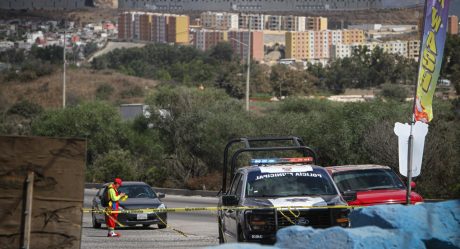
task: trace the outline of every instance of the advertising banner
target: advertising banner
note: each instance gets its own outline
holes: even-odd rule
[[[448,16],[449,0],[426,0],[425,6],[423,35],[420,56],[420,61],[418,74],[417,89],[415,103],[414,113],[416,121],[421,121],[427,123],[433,119],[432,101],[436,86],[437,81],[439,77],[443,55],[444,48],[446,37],[446,32],[448,20]]]

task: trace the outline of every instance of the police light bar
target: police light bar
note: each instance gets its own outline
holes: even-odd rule
[[[276,158],[256,159],[251,159],[251,165],[266,164],[273,164],[292,163],[308,163],[313,162],[313,157],[300,157],[298,158]]]

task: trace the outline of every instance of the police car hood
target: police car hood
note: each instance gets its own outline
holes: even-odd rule
[[[316,207],[340,205],[347,205],[341,199],[339,195],[317,195],[315,196],[297,196],[275,197],[262,197],[246,198],[243,203],[244,206],[273,207]]]

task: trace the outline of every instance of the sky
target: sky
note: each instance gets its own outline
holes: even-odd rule
[[[449,8],[450,15],[455,15],[460,17],[460,0],[451,0],[451,2],[449,7],[450,9]]]

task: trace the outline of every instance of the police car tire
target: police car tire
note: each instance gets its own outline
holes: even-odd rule
[[[92,224],[93,228],[101,228],[101,223],[98,223],[95,216],[94,215],[93,213],[92,216]]]
[[[158,224],[158,228],[161,229],[163,229],[167,227],[167,224]]]

